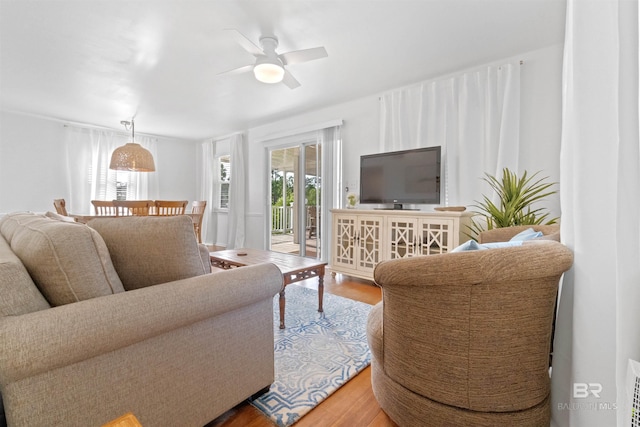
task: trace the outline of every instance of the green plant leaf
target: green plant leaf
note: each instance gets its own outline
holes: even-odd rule
[[[552,224],[556,223],[558,218],[549,219],[549,214],[545,208],[539,207],[532,210],[532,205],[543,200],[557,192],[552,187],[557,183],[547,182],[548,177],[537,177],[539,171],[530,176],[526,171],[519,177],[507,168],[503,168],[501,180],[487,173],[483,179],[495,193],[500,205],[493,204],[491,196],[483,195],[482,201],[478,201],[472,206],[478,210],[474,211],[480,219],[472,218],[468,229],[470,233],[464,233],[473,238],[482,231],[497,228],[518,225],[529,225]]]

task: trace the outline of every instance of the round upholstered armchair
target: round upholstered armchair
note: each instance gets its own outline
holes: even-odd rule
[[[572,252],[562,244],[552,240],[525,242],[522,246],[426,256],[382,262],[377,266],[374,276],[383,293],[383,301],[373,308],[368,320],[368,338],[372,353],[372,382],[374,394],[383,410],[400,426],[548,426],[550,421],[550,403],[549,352],[558,286],[561,275],[572,265]]]

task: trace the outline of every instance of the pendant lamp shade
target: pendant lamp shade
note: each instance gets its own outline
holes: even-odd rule
[[[155,166],[153,156],[147,149],[136,143],[130,142],[115,149],[111,156],[110,169],[132,171],[147,172],[151,172],[155,171]]]
[[[121,122],[127,129],[130,124],[132,131],[132,141],[115,149],[111,156],[110,169],[119,170],[145,172],[151,172],[155,171],[155,165],[152,153],[140,145],[134,142],[134,125],[133,118],[131,122],[123,121]]]

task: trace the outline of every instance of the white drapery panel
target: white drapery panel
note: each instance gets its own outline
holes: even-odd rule
[[[321,162],[322,166],[321,177],[321,214],[320,219],[321,223],[320,230],[330,230],[331,226],[329,220],[329,209],[336,207],[341,207],[341,200],[346,200],[346,196],[341,198],[341,175],[342,171],[341,158],[342,145],[341,134],[341,125],[330,127],[317,131],[317,142],[321,147],[322,153]],[[329,241],[327,237],[332,233],[322,233],[320,236],[320,259],[325,260],[330,260]]]
[[[628,425],[629,408],[625,409],[625,375],[629,358],[637,360],[640,356],[640,311],[637,306],[640,301],[640,153],[638,135],[638,3],[622,0],[568,0],[563,78],[563,121],[560,172],[562,217],[561,228],[562,241],[574,251],[574,266],[564,276],[555,334],[552,383],[552,424],[558,426],[592,427]]]
[[[231,179],[229,193],[229,221],[227,249],[242,248],[245,244],[245,231],[246,197],[247,193],[246,184],[246,154],[245,142],[242,134],[236,134],[230,137],[231,159]]]
[[[323,156],[322,159],[322,206],[328,209],[335,208],[344,208],[343,204],[346,199],[346,195],[341,191],[343,187],[342,182],[342,148],[341,125],[338,125],[317,131],[317,141],[322,147]],[[327,223],[322,225],[330,226]],[[330,215],[323,215],[327,217]]]
[[[109,169],[112,151],[130,141],[131,137],[125,134],[107,130],[87,129],[65,125],[66,170],[69,199],[66,204],[71,212],[83,214],[93,213],[92,200],[111,200],[116,199],[116,190],[113,183],[119,181],[127,183],[127,199],[132,200],[157,199],[158,191],[158,181],[156,172],[145,173],[137,172],[116,171]],[[151,152],[157,164],[157,152],[155,139],[138,135],[135,141]]]
[[[383,152],[442,145],[443,205],[469,205],[490,191],[488,185],[481,180],[485,173],[500,174],[504,166],[518,172],[520,97],[520,65],[508,63],[498,66],[490,66],[447,79],[427,82],[386,94],[381,97],[381,132],[380,151]]]
[[[216,226],[208,226],[215,223],[214,218],[214,208],[216,207],[214,191],[215,186],[216,174],[214,159],[215,152],[213,141],[206,141],[201,143],[200,156],[201,165],[200,168],[202,175],[198,182],[199,190],[198,188],[199,200],[207,201],[207,207],[203,216],[202,231],[202,235],[203,243],[216,243],[216,238],[215,234],[216,230]]]

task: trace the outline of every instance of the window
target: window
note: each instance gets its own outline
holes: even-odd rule
[[[126,200],[127,196],[128,183],[126,182],[120,181],[116,181],[115,186],[116,184],[116,200]]]
[[[98,169],[103,173],[94,175],[94,168],[90,165],[87,171],[86,182],[88,186],[95,187],[95,193],[92,193],[91,198],[99,200],[121,200],[136,199],[137,195],[136,190],[138,186],[138,181],[133,177],[131,173],[127,171],[119,171],[102,168]],[[93,183],[94,178],[96,182]]]
[[[106,192],[107,192],[105,200],[110,200],[114,199],[119,200],[132,200],[137,198],[136,190],[137,186],[137,181],[131,172],[126,171],[112,171],[116,173],[112,174],[108,173],[107,178],[107,185]],[[115,197],[114,193],[115,190]]]
[[[218,166],[219,174],[219,208],[224,209],[229,209],[229,193],[230,189],[231,169],[231,160],[230,155],[223,155],[218,158],[219,168]]]

